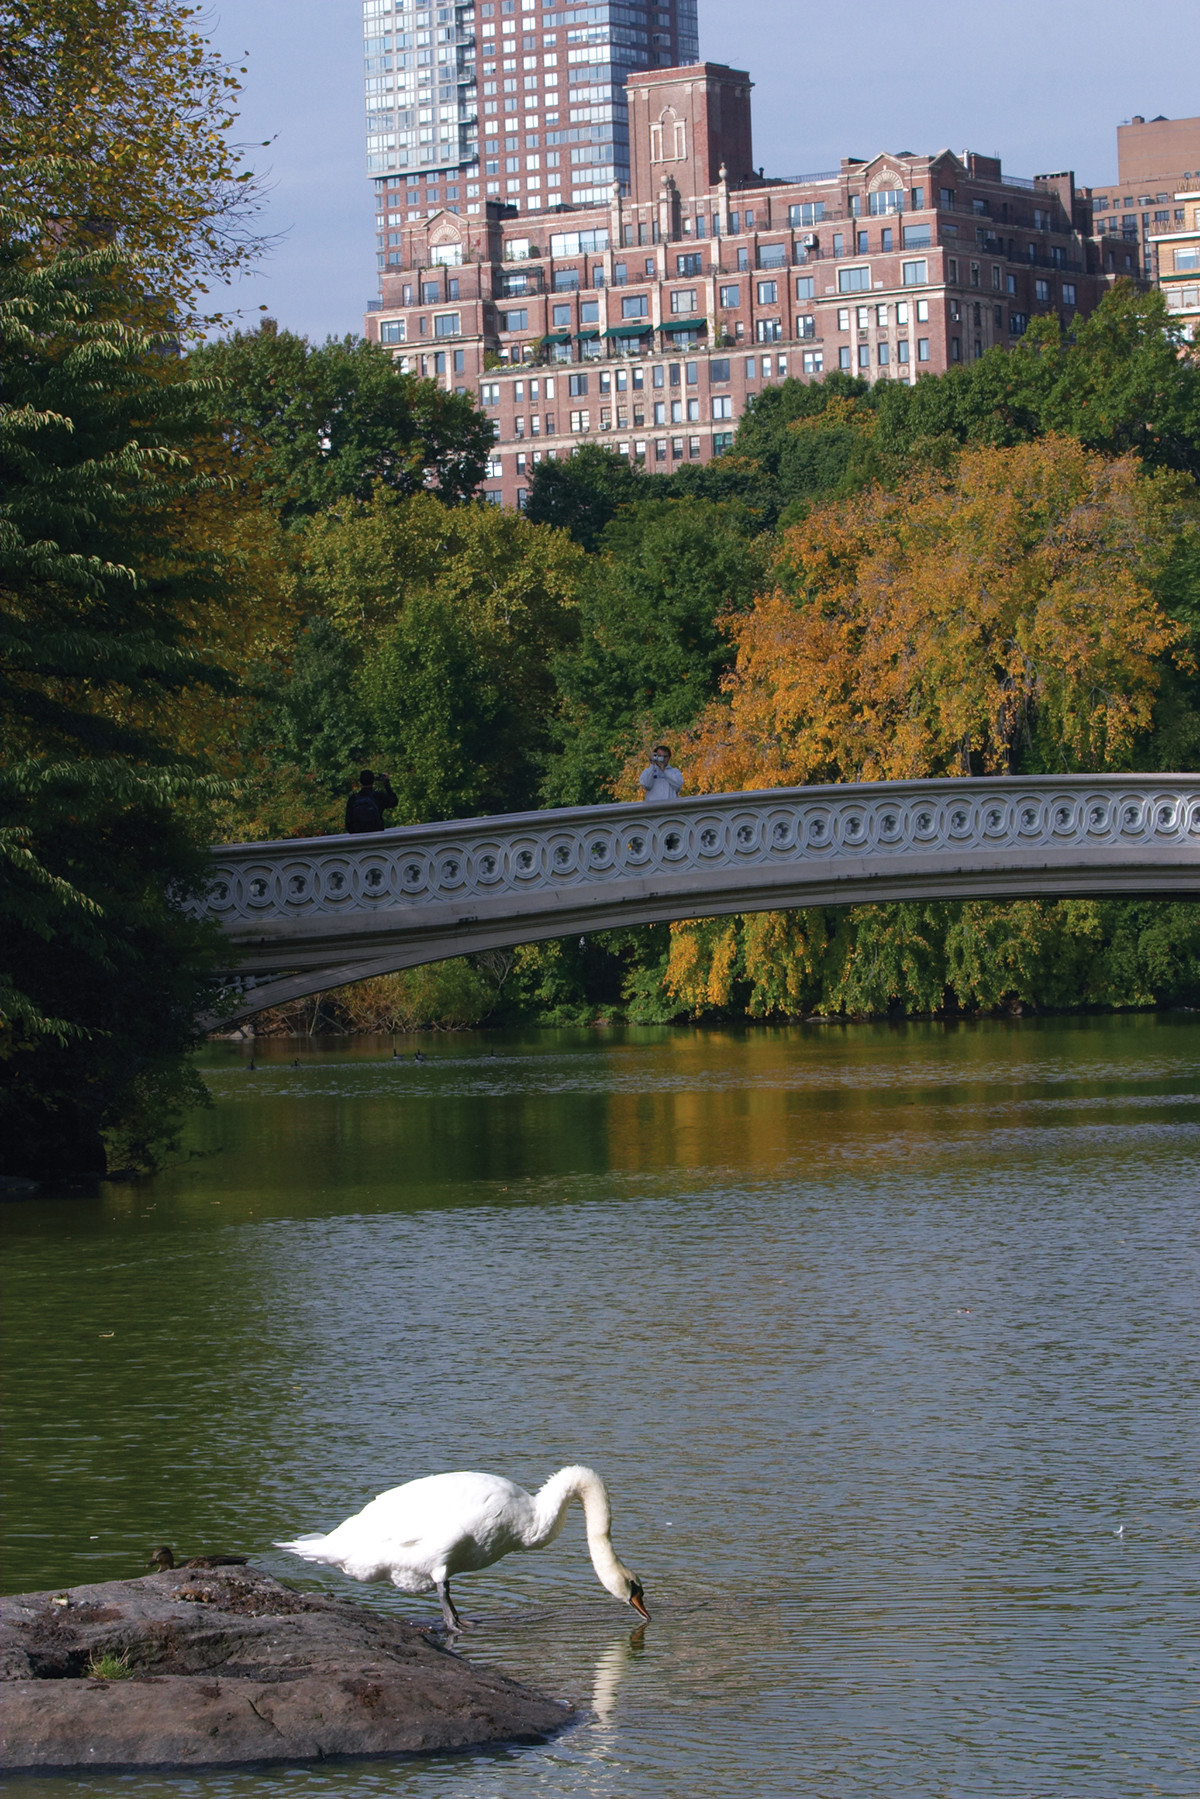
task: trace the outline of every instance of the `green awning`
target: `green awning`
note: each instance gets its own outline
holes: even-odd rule
[[[565,343],[571,341],[571,333],[570,330],[547,333],[544,341],[551,343]]]
[[[670,321],[664,320],[660,328],[665,332],[706,330],[708,322],[706,318],[677,320],[672,318]]]
[[[579,331],[576,335],[578,340],[594,340],[599,338],[600,332],[598,328],[587,328]]]
[[[653,329],[651,321],[647,318],[635,323],[629,323],[618,325],[610,325],[606,330],[605,335],[611,338],[629,338],[643,336]]]

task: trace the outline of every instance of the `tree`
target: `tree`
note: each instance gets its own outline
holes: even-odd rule
[[[402,374],[389,351],[376,344],[350,336],[318,346],[265,320],[255,333],[236,333],[194,352],[189,364],[197,374],[217,378],[221,384],[218,418],[245,476],[259,484],[265,500],[287,522],[302,522],[345,498],[366,502],[379,486],[401,495],[423,492],[432,481],[441,500],[452,504],[471,498],[481,482],[493,439],[491,424],[467,396],[447,393],[433,382]]]
[[[661,487],[660,477],[645,474],[625,457],[601,445],[583,444],[570,457],[542,462],[535,468],[524,511],[531,522],[565,529],[582,548],[590,552],[597,548],[601,534],[622,506],[650,496]]]
[[[552,658],[575,632],[575,596],[583,556],[564,534],[533,525],[520,515],[482,505],[447,507],[431,494],[401,500],[381,488],[367,507],[344,502],[309,527],[304,546],[304,595],[312,613],[329,619],[353,650],[367,757],[390,772],[402,803],[397,822],[517,809],[534,804],[553,698]]]
[[[5,724],[0,762],[3,945],[0,1074],[5,1166],[31,1175],[97,1172],[105,1167],[104,1136],[118,1134],[122,1157],[147,1164],[182,1106],[201,1094],[186,1059],[211,974],[210,938],[179,905],[203,880],[207,837],[204,806],[214,784],[173,746],[163,719],[187,693],[227,691],[232,683],[205,638],[226,601],[219,558],[191,542],[181,522],[212,484],[188,453],[210,399],[152,339],[119,316],[136,315],[143,290],[113,251],[63,251],[39,266],[31,251],[46,235],[37,224],[0,241],[0,701]]]
[[[557,730],[562,748],[548,771],[543,795],[560,803],[591,803],[609,797],[623,757],[646,731],[672,733],[691,724],[716,693],[732,659],[728,636],[718,627],[718,618],[749,606],[767,568],[767,543],[741,507],[695,498],[650,500],[624,507],[604,529],[581,587],[578,641],[556,658],[555,672],[561,699]]]
[[[237,72],[216,56],[197,26],[202,9],[183,0],[0,0],[0,155],[9,203],[42,220],[54,244],[86,249],[109,243],[140,267],[139,315],[151,304],[173,308],[176,327],[186,323],[214,280],[225,280],[255,257],[263,243],[251,229],[262,191],[228,139],[240,86]]]
[[[708,709],[691,754],[695,784],[713,791],[824,780],[888,779],[932,774],[1127,767],[1139,735],[1149,729],[1163,668],[1173,652],[1185,659],[1186,631],[1157,604],[1152,587],[1187,520],[1195,531],[1195,496],[1171,476],[1146,476],[1133,456],[1110,461],[1072,440],[1052,438],[1007,450],[970,449],[951,475],[914,477],[905,493],[874,492],[822,510],[784,534],[774,590],[728,624],[738,649],[727,700]]]

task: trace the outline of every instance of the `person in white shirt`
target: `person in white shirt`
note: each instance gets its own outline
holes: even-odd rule
[[[671,801],[680,794],[683,779],[681,771],[671,765],[671,749],[664,744],[655,745],[650,765],[638,776],[644,799],[650,801]]]

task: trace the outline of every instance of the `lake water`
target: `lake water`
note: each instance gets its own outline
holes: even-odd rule
[[[578,1511],[553,1547],[459,1582],[457,1602],[482,1625],[464,1647],[580,1708],[580,1724],[549,1745],[455,1759],[14,1783],[23,1799],[100,1793],[126,1799],[635,1799],[942,1799],[1110,1799],[1198,1793],[1195,1245],[1200,1184],[1200,1017],[1180,1015],[1078,1021],[423,1038],[424,1065],[380,1042],[258,1045],[258,1072],[234,1045],[205,1052],[216,1108],[191,1131],[192,1154],[146,1187],[7,1206],[7,1591],[135,1575],[153,1544],[248,1552],[270,1572],[431,1619],[437,1607],[308,1568],[270,1547],[272,1539],[329,1527],[384,1488],[438,1469],[485,1468],[534,1486],[565,1461],[593,1463],[613,1490],[616,1550],[643,1580],[653,1619],[643,1635],[593,1579]]]

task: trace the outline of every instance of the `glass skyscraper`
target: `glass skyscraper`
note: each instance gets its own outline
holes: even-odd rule
[[[378,194],[403,182],[404,224],[434,207],[474,214],[490,199],[529,211],[608,200],[614,181],[627,193],[631,177],[625,81],[628,72],[698,61],[697,0],[679,0],[566,7],[551,0],[479,0],[473,5],[415,7],[404,0],[363,0],[367,166]],[[377,263],[387,267],[387,223],[380,218]]]

